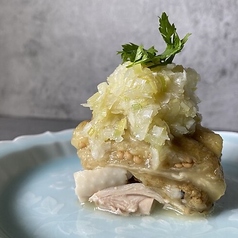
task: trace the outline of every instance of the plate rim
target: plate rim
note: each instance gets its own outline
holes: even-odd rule
[[[46,145],[46,144],[59,142],[70,141],[71,137],[72,137],[73,129],[66,129],[60,131],[54,132],[50,131],[46,131],[42,133],[36,134],[26,135],[22,135],[17,137],[12,140],[4,140],[0,141],[0,149],[1,153],[0,155],[0,159],[9,154],[9,153],[21,151],[28,149],[34,146],[41,145]]]
[[[66,129],[58,131],[52,131],[48,130],[41,133],[35,134],[24,134],[16,137],[12,139],[6,140],[0,140],[0,146],[3,142],[3,144],[11,142],[17,142],[21,140],[25,140],[27,138],[28,140],[28,137],[33,139],[40,136],[52,135],[54,136],[66,133],[72,132],[73,130],[73,128],[68,128],[70,129]]]

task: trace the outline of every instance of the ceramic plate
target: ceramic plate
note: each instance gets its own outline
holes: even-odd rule
[[[90,206],[81,206],[78,202],[74,190],[73,172],[81,169],[75,150],[70,143],[72,129],[55,133],[47,132],[43,134],[32,136],[24,136],[11,141],[0,142],[0,237],[23,238],[32,238],[37,237],[41,238],[84,237],[113,237],[117,238],[128,237],[174,237],[178,238],[183,237],[222,238],[227,237],[231,238],[238,237],[238,134],[233,132],[219,132],[224,140],[224,147],[222,161],[226,178],[227,188],[226,195],[216,203],[214,212],[209,217],[193,218],[179,216],[167,211],[156,209],[151,216],[140,216],[123,217],[95,210]]]

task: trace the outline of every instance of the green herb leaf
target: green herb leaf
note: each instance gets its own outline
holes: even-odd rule
[[[148,50],[144,49],[143,45],[137,45],[133,43],[122,45],[122,50],[117,52],[117,54],[120,54],[122,59],[122,63],[129,61],[133,63],[128,66],[129,67],[136,64],[141,64],[144,66],[151,68],[160,65],[168,64],[172,62],[176,54],[180,52],[183,48],[188,38],[192,34],[187,34],[181,41],[176,31],[176,28],[174,24],[170,24],[167,14],[164,11],[159,19],[159,30],[167,46],[163,53],[158,55],[157,54],[158,51],[152,45]]]

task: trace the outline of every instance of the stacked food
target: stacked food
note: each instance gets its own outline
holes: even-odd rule
[[[146,50],[142,47],[131,43],[123,46],[123,50],[118,52],[122,57],[123,61],[108,78],[107,81],[98,85],[98,92],[91,97],[84,106],[90,107],[93,115],[91,120],[80,123],[73,133],[72,142],[76,149],[84,170],[74,174],[76,185],[76,194],[82,203],[87,201],[94,202],[99,209],[118,214],[150,214],[152,205],[154,201],[161,203],[165,209],[171,209],[182,214],[205,213],[210,211],[215,201],[219,199],[225,192],[225,185],[222,168],[220,162],[222,147],[222,138],[210,130],[201,126],[201,116],[198,112],[198,106],[199,100],[195,93],[199,76],[195,70],[172,63],[174,56],[181,51],[190,34],[188,34],[181,41],[176,31],[174,24],[170,24],[167,16],[164,12],[159,19],[159,29],[167,46],[164,52],[158,56],[154,46]]]

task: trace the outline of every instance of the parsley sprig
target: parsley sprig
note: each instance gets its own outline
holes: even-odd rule
[[[117,52],[117,53],[121,55],[122,63],[129,61],[133,63],[127,66],[130,67],[136,64],[142,64],[142,65],[150,68],[155,67],[159,65],[164,65],[172,63],[174,58],[177,53],[181,52],[188,38],[191,34],[190,33],[186,34],[184,38],[180,39],[177,33],[175,25],[170,23],[167,15],[164,11],[159,19],[159,30],[161,34],[163,39],[167,45],[166,48],[162,54],[157,54],[158,51],[153,46],[146,50],[142,45],[137,45],[133,43],[126,44],[122,45],[122,50]]]

